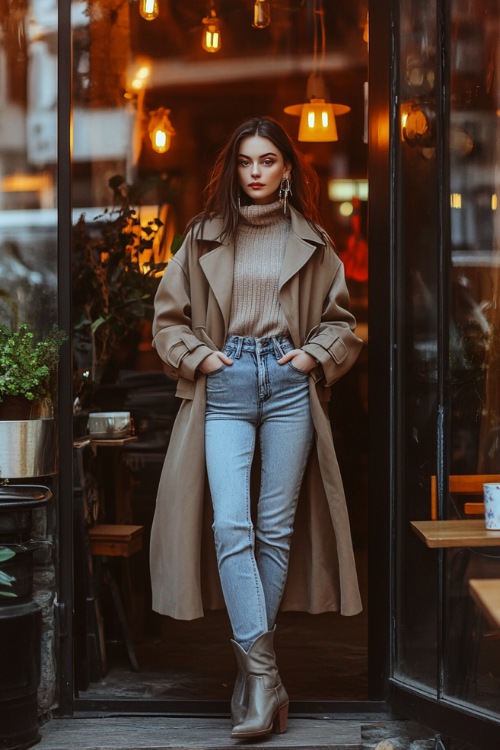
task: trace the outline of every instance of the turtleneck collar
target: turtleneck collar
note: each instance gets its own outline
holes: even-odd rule
[[[282,222],[286,222],[290,221],[289,216],[284,214],[283,209],[283,205],[279,200],[269,204],[255,204],[239,207],[240,225],[267,226]]]

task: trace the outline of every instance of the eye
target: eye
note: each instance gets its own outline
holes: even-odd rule
[[[274,164],[274,160],[270,158],[266,158],[268,159],[263,160],[263,164],[266,166],[271,166]]]
[[[249,164],[248,160],[244,159],[240,159],[238,163],[240,167],[241,166],[244,167],[248,165]]]

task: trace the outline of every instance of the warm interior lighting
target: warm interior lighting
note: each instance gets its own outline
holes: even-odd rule
[[[461,209],[462,207],[462,197],[460,193],[452,193],[450,197],[450,203],[451,207],[457,209]]]
[[[271,4],[270,0],[255,0],[254,9],[254,17],[253,26],[256,28],[264,28],[270,25],[271,19]]]
[[[365,23],[363,29],[363,41],[368,44],[369,42],[369,11],[367,11]]]
[[[175,135],[175,131],[169,119],[170,110],[163,107],[150,112],[150,120],[148,130],[153,149],[158,153],[164,153],[169,150],[171,143],[171,137]]]
[[[368,200],[368,179],[362,179],[354,180],[352,179],[333,178],[328,181],[328,196],[331,201],[342,202],[351,202],[355,199],[366,201]]]
[[[311,99],[311,101],[303,105],[302,110],[298,136],[298,141],[322,142],[338,140],[338,136],[335,118],[332,104],[327,102],[323,99]]]
[[[307,100],[304,104],[290,105],[284,108],[284,113],[301,116],[299,128],[298,141],[320,142],[337,141],[338,137],[335,117],[350,111],[350,106],[330,102],[329,97],[321,71],[324,63],[326,39],[325,32],[324,12],[322,0],[314,0],[314,29],[313,70],[308,79],[306,93]],[[320,59],[318,63],[318,33],[321,37],[321,53]]]
[[[159,13],[159,4],[158,0],[139,0],[139,10],[140,14],[145,20],[149,21],[153,21],[158,17]]]
[[[151,73],[151,66],[149,62],[142,62],[134,73],[130,83],[130,87],[134,92],[138,92],[146,87],[150,77]]]
[[[210,11],[210,15],[202,19],[203,26],[202,37],[202,47],[206,52],[215,53],[219,51],[221,47],[221,37],[220,20],[217,16],[215,9],[212,4]]]
[[[409,145],[413,147],[427,147],[432,144],[433,136],[433,114],[431,110],[428,106],[423,104],[419,105],[412,105],[408,112],[401,116],[401,131],[404,141]]]
[[[493,194],[491,200],[491,207],[492,211],[496,211],[498,207],[498,198],[497,194]]]

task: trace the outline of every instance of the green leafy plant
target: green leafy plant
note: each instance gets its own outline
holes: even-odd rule
[[[122,176],[117,175],[109,180],[109,186],[113,193],[114,208],[106,210],[91,222],[87,222],[85,215],[81,216],[74,230],[74,262],[73,269],[75,349],[78,357],[90,361],[89,378],[93,385],[104,381],[110,366],[117,361],[119,351],[127,343],[136,344],[143,321],[152,321],[154,296],[166,263],[158,263],[151,260],[154,243],[164,223],[157,217],[142,224],[138,207],[145,187],[129,185]],[[161,203],[169,203],[172,195],[169,184],[162,184]]]
[[[8,590],[15,581],[15,577],[8,574],[0,569],[0,596],[14,598],[18,596],[12,591]],[[13,558],[16,553],[8,547],[0,546],[0,563],[5,562]]]
[[[54,376],[58,365],[60,348],[67,335],[54,326],[43,340],[36,342],[34,333],[27,324],[22,324],[17,331],[12,331],[3,323],[0,327],[0,403],[7,396],[23,396],[30,402],[49,398],[51,394]]]

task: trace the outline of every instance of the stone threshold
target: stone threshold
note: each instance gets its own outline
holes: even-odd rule
[[[41,726],[41,741],[35,746],[35,750],[219,750],[242,747],[254,750],[276,748],[283,750],[366,750],[379,747],[384,750],[409,747],[426,749],[433,746],[430,732],[411,723],[380,719],[376,720],[370,715],[363,720],[331,716],[308,718],[290,717],[287,732],[282,735],[269,735],[259,740],[246,741],[229,738],[230,727],[228,719],[207,717],[196,718],[186,717],[130,716],[94,717],[55,718]]]

